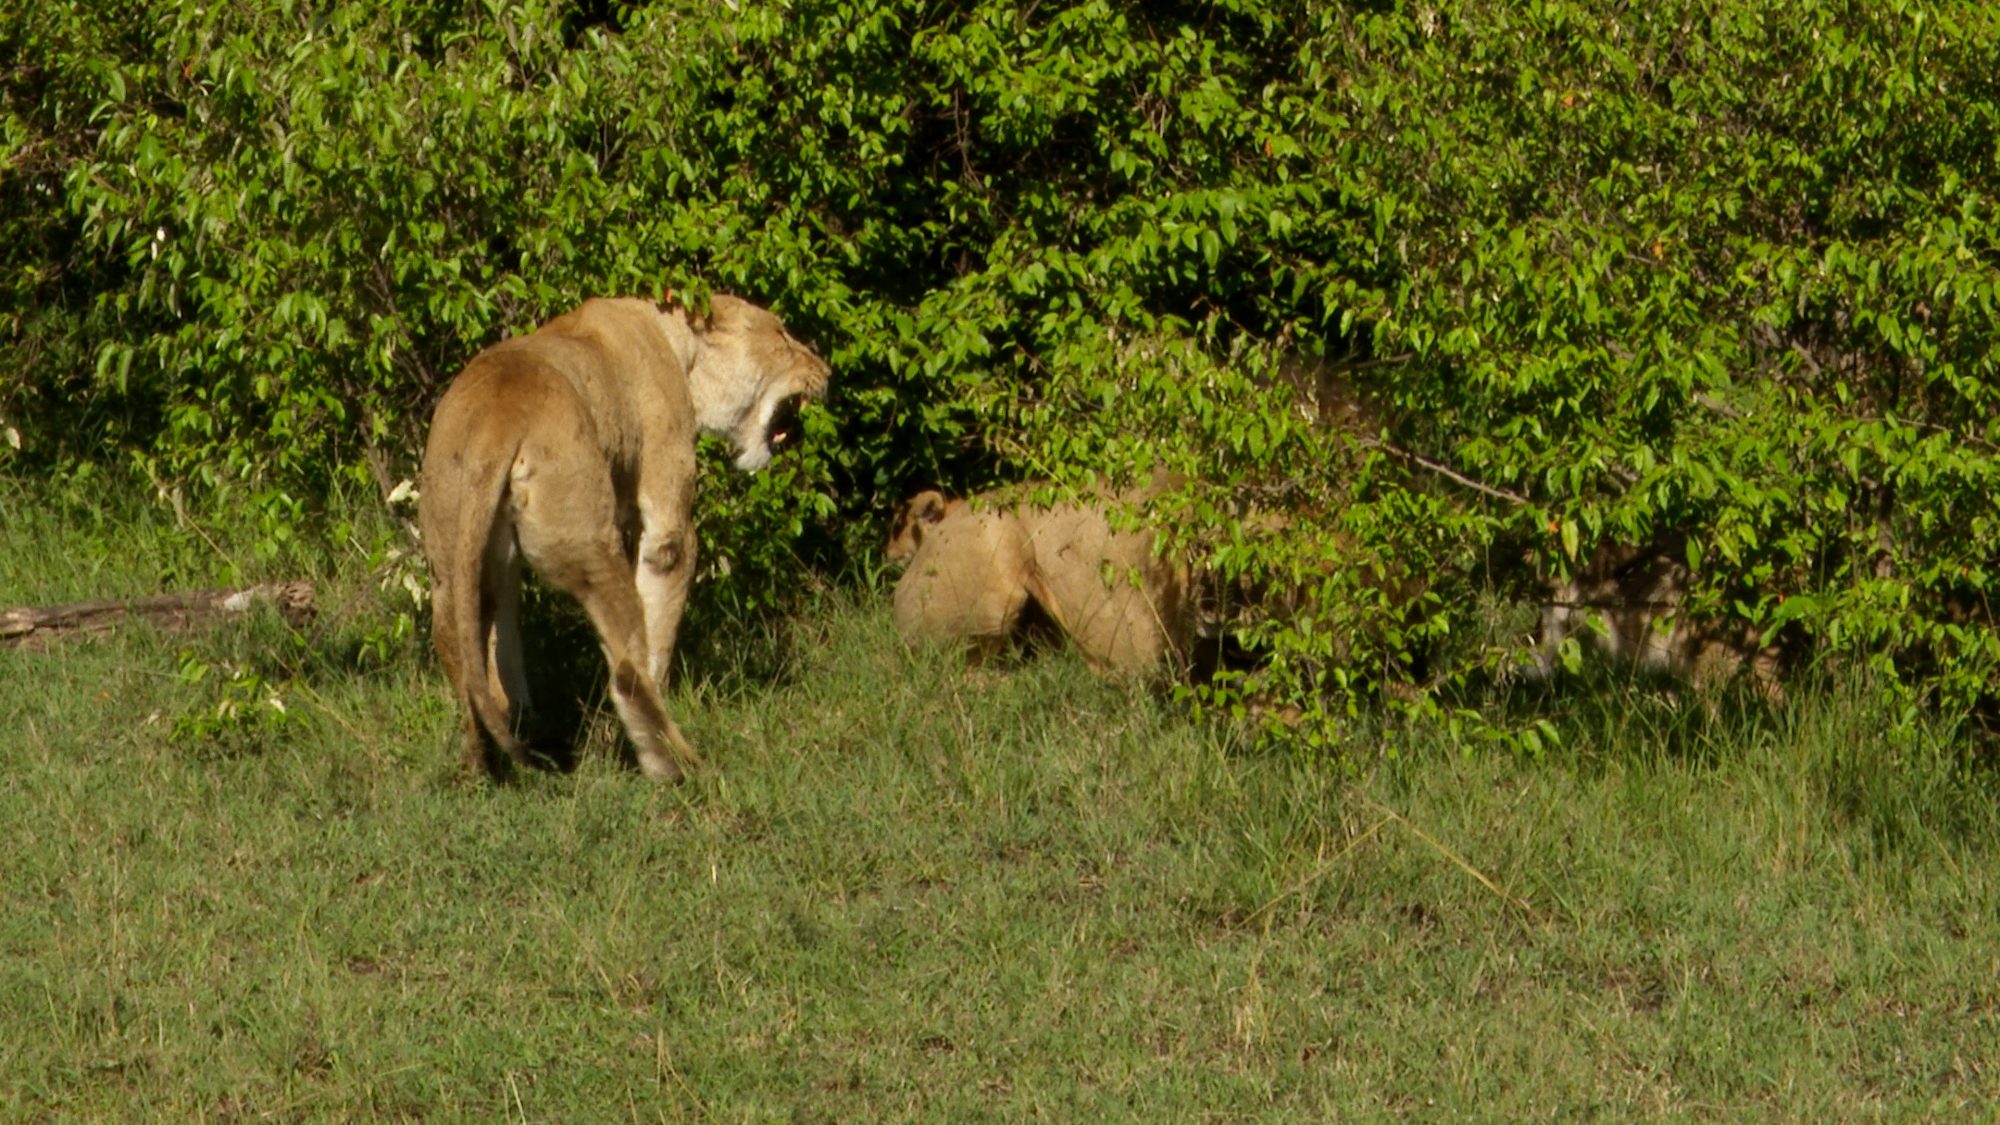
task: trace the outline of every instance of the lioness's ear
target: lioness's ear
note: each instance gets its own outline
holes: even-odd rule
[[[688,304],[672,288],[665,288],[656,304],[657,310],[663,314],[680,313],[696,335],[706,335],[710,327],[711,317],[705,313]]]

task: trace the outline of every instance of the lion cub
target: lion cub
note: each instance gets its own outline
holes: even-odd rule
[[[800,404],[823,393],[830,369],[771,313],[739,298],[716,295],[706,319],[676,305],[640,299],[594,299],[526,334],[479,352],[452,382],[435,409],[423,462],[419,514],[424,549],[435,578],[433,644],[465,715],[464,755],[469,767],[498,773],[505,759],[528,764],[531,756],[514,731],[529,703],[518,632],[518,596],[523,563],[581,604],[599,637],[609,665],[611,697],[643,770],[652,779],[675,780],[699,760],[667,712],[661,691],[695,567],[694,499],[697,431],[725,435],[734,446],[736,468],[754,472],[800,439]]]
[[[1189,567],[1159,555],[1151,531],[1115,531],[1105,513],[1110,503],[1137,501],[1144,493],[1044,506],[1011,503],[990,495],[971,502],[926,489],[907,500],[895,517],[886,553],[889,561],[908,563],[894,593],[894,618],[905,643],[963,643],[979,658],[993,656],[1018,638],[1030,612],[1039,611],[1073,642],[1094,671],[1118,678],[1141,679],[1185,667],[1195,627]]]
[[[1642,673],[1667,675],[1705,690],[1745,675],[1759,694],[1774,702],[1784,698],[1779,678],[1787,655],[1779,645],[1764,645],[1757,629],[1735,623],[1696,620],[1681,612],[1689,577],[1682,537],[1670,536],[1645,547],[1610,545],[1599,548],[1570,580],[1557,588],[1541,614],[1534,672],[1542,678],[1554,673],[1562,643],[1574,636],[1605,659]]]

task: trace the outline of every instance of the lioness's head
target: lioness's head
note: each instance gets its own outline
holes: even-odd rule
[[[742,471],[757,471],[801,439],[801,406],[824,393],[831,369],[811,349],[791,336],[777,317],[765,309],[737,297],[719,294],[712,296],[709,318],[692,323],[702,342],[702,353],[689,374],[703,428],[726,434],[736,451],[734,465]]]
[[[892,564],[906,563],[913,557],[921,543],[927,526],[940,522],[954,504],[962,506],[964,501],[950,502],[939,490],[927,489],[912,496],[899,507],[892,521],[890,534],[884,557]]]

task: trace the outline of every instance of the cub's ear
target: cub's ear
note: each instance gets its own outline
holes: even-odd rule
[[[906,562],[914,556],[924,540],[926,524],[935,524],[942,520],[947,511],[947,503],[943,494],[935,490],[925,490],[911,496],[897,507],[892,522],[885,555],[890,562]]]
[[[937,523],[945,516],[947,509],[947,499],[937,490],[925,490],[912,497],[908,502],[908,508],[913,518],[926,523]]]

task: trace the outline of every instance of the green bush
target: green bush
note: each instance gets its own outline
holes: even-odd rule
[[[165,482],[244,495],[277,535],[341,478],[389,484],[412,468],[428,403],[472,350],[596,292],[733,290],[774,305],[834,363],[836,386],[805,457],[767,478],[709,474],[703,496],[712,604],[757,606],[804,564],[831,572],[874,551],[876,519],[915,485],[1137,471],[1156,460],[1198,474],[1173,509],[1228,573],[1302,589],[1311,608],[1245,626],[1273,656],[1268,689],[1318,706],[1352,699],[1385,661],[1450,684],[1517,658],[1479,638],[1482,601],[1528,594],[1601,543],[1687,533],[1701,611],[1799,631],[1957,705],[1982,699],[1999,653],[1985,605],[1995,579],[1995,161],[2000,149],[2000,18],[1980,4],[1514,3],[1462,0],[1408,6],[1243,0],[1181,4],[657,3],[118,4],[53,0],[0,13],[6,115],[0,406],[21,472],[131,455]],[[1429,594],[1405,614],[1355,575],[1389,559],[1426,578]],[[1288,516],[1285,535],[1242,525],[1245,502]]]

